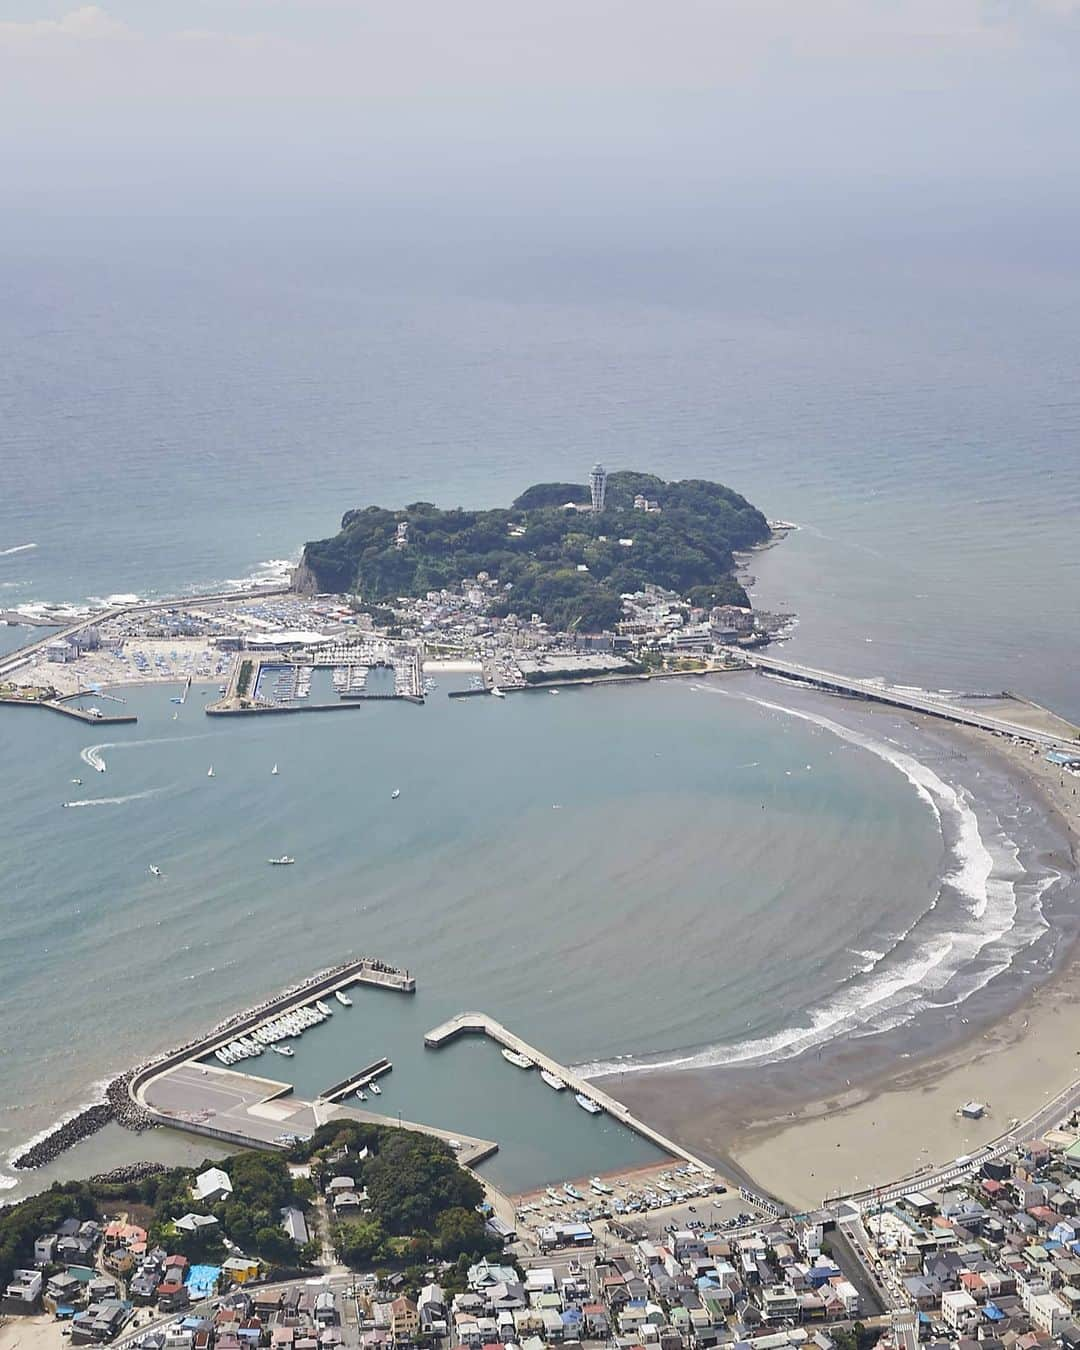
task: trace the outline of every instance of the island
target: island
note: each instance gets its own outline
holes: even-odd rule
[[[700,478],[671,482],[650,474],[627,471],[607,473],[597,465],[588,484],[540,483],[525,490],[510,507],[484,510],[442,509],[421,500],[398,510],[372,506],[346,511],[336,536],[307,543],[296,580],[302,590],[358,595],[366,604],[381,605],[461,586],[464,580],[482,589],[485,612],[495,618],[536,616],[551,629],[567,632],[599,632],[612,629],[623,617],[625,595],[656,586],[676,593],[694,607],[750,606],[736,575],[734,553],[768,541],[771,529],[763,513],[732,489]]]

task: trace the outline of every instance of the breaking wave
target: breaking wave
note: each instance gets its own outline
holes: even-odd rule
[[[684,1054],[649,1060],[598,1061],[577,1067],[585,1077],[663,1069],[689,1069],[790,1059],[843,1033],[873,1034],[894,1028],[929,1007],[956,1007],[1009,967],[1018,952],[1030,946],[1049,926],[1042,912],[1042,896],[1061,876],[1057,873],[1031,879],[1020,862],[1018,847],[1001,829],[993,841],[994,852],[983,837],[968,793],[943,781],[932,769],[901,749],[815,713],[784,706],[752,695],[703,686],[724,697],[742,697],[770,711],[808,721],[879,757],[905,776],[935,818],[950,855],[950,863],[926,909],[885,951],[852,950],[863,963],[820,1005],[807,1011],[805,1023],[735,1044],[717,1044]],[[922,932],[945,896],[954,902],[950,931]]]

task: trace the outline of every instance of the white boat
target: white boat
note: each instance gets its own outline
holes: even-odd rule
[[[594,1101],[583,1094],[577,1093],[575,1096],[575,1100],[580,1107],[591,1114],[598,1114],[602,1112],[603,1108]]]
[[[294,1051],[291,1047],[273,1043],[269,1046],[271,1050],[279,1054],[287,1057],[291,1057],[294,1055]]]
[[[565,1183],[563,1187],[564,1192],[573,1199],[580,1200],[584,1198],[581,1192],[574,1186],[570,1183]]]
[[[214,771],[213,765],[211,764],[208,769],[207,774],[208,777],[212,777],[215,776]]]
[[[367,1101],[367,1094],[361,1089],[357,1089],[355,1095],[358,1100],[363,1101]]]
[[[320,1000],[316,1000],[315,1006],[320,1013],[325,1017],[332,1015],[333,1009],[328,1005]]]
[[[376,1083],[372,1082],[369,1086],[372,1093],[376,1095],[381,1095],[381,1090],[380,1086]]]
[[[505,693],[497,686],[492,686],[491,691],[490,691],[493,696],[500,699],[506,697]]]
[[[533,1062],[524,1055],[509,1048],[503,1048],[501,1052],[504,1059],[515,1066],[523,1070],[532,1069],[534,1066]]]
[[[83,781],[79,778],[73,778],[70,782],[74,785],[81,785]]]
[[[561,1091],[565,1089],[566,1085],[563,1081],[546,1069],[540,1069],[540,1076],[543,1082],[556,1091]]]
[[[395,800],[400,797],[400,788],[395,788],[392,792],[391,796],[393,800]]]
[[[335,999],[343,1006],[348,1007],[352,1007],[352,1000],[340,990],[335,991]]]
[[[559,689],[552,689],[548,692],[553,696],[559,696]]]
[[[275,763],[272,768],[271,772],[271,776],[277,776],[279,773],[278,765]]]
[[[283,855],[278,858],[272,858],[267,860],[270,865],[284,866],[294,864],[295,858],[288,855]]]
[[[156,865],[150,863],[149,868],[150,873],[156,877],[161,877],[163,874],[160,868]]]

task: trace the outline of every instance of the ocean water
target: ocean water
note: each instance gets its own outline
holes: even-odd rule
[[[275,572],[309,538],[332,532],[343,509],[368,502],[498,503],[536,479],[580,477],[593,462],[722,479],[800,530],[750,562],[757,602],[799,614],[790,654],[841,670],[954,689],[1017,689],[1080,719],[1071,619],[1080,601],[1078,407],[1074,370],[1077,276],[1000,259],[890,259],[872,252],[819,260],[696,249],[679,257],[473,252],[433,273],[339,246],[318,256],[286,238],[252,256],[193,227],[184,250],[120,236],[66,249],[15,238],[0,266],[0,608],[179,592]],[[609,1073],[658,1062],[751,1062],[927,1015],[1018,975],[1018,951],[1046,965],[1070,932],[1061,839],[1026,815],[1014,789],[931,736],[766,684],[716,682],[453,705],[439,694],[423,709],[384,707],[334,717],[211,725],[193,699],[174,724],[165,689],[129,691],[140,724],[101,737],[102,776],[82,756],[96,739],[85,728],[43,715],[0,714],[0,754],[11,788],[0,800],[0,1156],[86,1098],[88,1085],[315,967],[363,950],[415,968],[420,988],[409,1014],[364,1009],[373,1047],[394,1046],[393,1109],[498,1138],[507,1065],[460,1046],[473,1096],[443,1089],[412,1034],[467,1006],[481,1006],[555,1054]],[[572,1103],[533,1137],[502,1112],[511,1141],[495,1165],[513,1186],[635,1160],[634,1141],[598,1134]],[[316,1086],[352,1054],[336,1029],[296,1057],[297,1081]],[[290,870],[265,867],[284,848],[299,859]],[[0,627],[0,651],[28,633]]]

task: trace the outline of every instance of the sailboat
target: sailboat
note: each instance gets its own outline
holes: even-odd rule
[[[208,769],[207,774],[208,777],[212,777],[215,776],[214,771],[213,765],[211,764]]]
[[[278,765],[275,763],[272,768],[271,772],[271,776],[277,776],[279,773]]]

